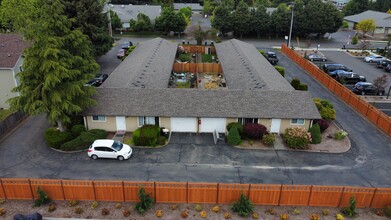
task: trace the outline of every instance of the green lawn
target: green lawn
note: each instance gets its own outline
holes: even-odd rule
[[[2,121],[14,112],[10,110],[0,110],[0,121]]]
[[[202,54],[202,62],[205,63],[211,63],[213,62],[212,57],[213,55],[216,61],[217,57],[216,54]]]
[[[176,88],[190,88],[190,82],[188,81],[184,83],[180,82],[177,82],[176,84]]]

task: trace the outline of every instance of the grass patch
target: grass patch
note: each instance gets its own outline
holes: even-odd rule
[[[191,61],[191,57],[190,53],[186,53],[182,54],[179,54],[179,58],[181,62],[186,62],[186,61],[190,62]]]
[[[176,88],[190,88],[190,82],[188,81],[186,82],[177,82],[176,84]]]
[[[2,121],[6,118],[13,113],[13,111],[9,109],[5,109],[1,110],[0,108],[0,121]]]
[[[213,56],[214,56],[216,60],[216,55],[214,54],[202,54],[202,62],[205,63],[211,63],[213,62],[212,57]]]

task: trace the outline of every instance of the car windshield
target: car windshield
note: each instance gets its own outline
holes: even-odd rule
[[[116,151],[120,151],[123,147],[123,144],[122,143],[118,141],[114,141],[113,145],[112,146]]]

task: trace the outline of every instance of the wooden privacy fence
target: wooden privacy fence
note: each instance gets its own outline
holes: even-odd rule
[[[211,45],[207,46],[203,46],[187,45],[181,45],[185,50],[186,51],[189,53],[200,53],[205,54],[207,50],[208,47],[208,49],[211,54],[215,54],[216,52],[216,51],[215,47]]]
[[[348,207],[350,198],[354,196],[357,202],[357,207],[365,208],[369,207],[374,208],[382,208],[391,204],[391,188],[376,188],[332,186],[260,184],[242,184],[208,183],[166,182],[147,182],[113,181],[70,180],[34,179],[20,178],[4,178],[0,180],[0,199],[9,199],[30,200],[39,198],[36,191],[39,186],[52,200],[73,200],[131,202],[135,202],[139,201],[138,194],[139,187],[144,187],[145,191],[159,203],[196,203],[229,204],[238,200],[243,192],[254,204],[261,205],[308,206],[341,207]]]
[[[10,115],[2,121],[0,121],[0,137],[4,136],[7,132],[16,127],[23,119],[27,117],[27,114],[19,111]]]
[[[284,53],[291,59],[305,70],[312,76],[320,82],[331,91],[342,99],[345,103],[349,105],[358,112],[365,117],[374,124],[381,130],[390,136],[391,136],[391,118],[387,115],[370,104],[339,83],[327,74],[325,73],[314,64],[301,56],[293,50],[289,49],[284,43],[282,46],[282,52]]]
[[[173,71],[178,73],[182,72],[201,73],[222,73],[222,68],[220,63],[174,63],[173,66]]]

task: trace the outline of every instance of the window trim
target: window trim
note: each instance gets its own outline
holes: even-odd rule
[[[137,119],[137,123],[138,127],[143,127],[141,126],[145,125],[145,121],[147,120],[144,120],[148,117],[149,118],[154,118],[155,122],[153,125],[157,125],[160,126],[160,117],[146,116],[138,116]],[[140,118],[142,118],[143,123],[141,125],[140,122]]]
[[[91,115],[92,122],[107,122],[107,117],[103,115],[93,115],[92,117]],[[101,121],[99,117],[104,117],[103,121],[102,119]],[[98,117],[97,121],[96,119],[95,121],[94,117]]]
[[[249,124],[247,123],[246,122],[246,119],[250,119],[253,121],[249,123],[260,124],[259,123],[259,118],[237,118],[237,122],[243,125],[244,126],[246,124]]]
[[[290,120],[290,124],[293,125],[305,125],[305,119],[297,118],[293,118]],[[299,119],[300,120],[304,121],[301,123],[299,123]],[[293,120],[296,120],[296,122],[293,122]]]

